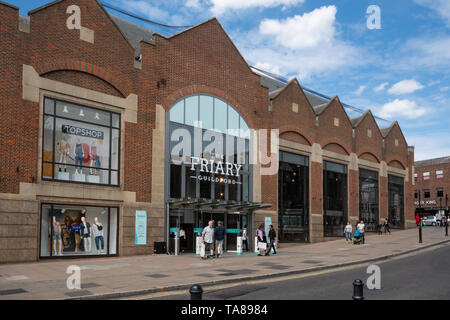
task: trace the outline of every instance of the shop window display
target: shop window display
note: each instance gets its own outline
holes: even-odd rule
[[[54,180],[107,185],[119,185],[120,114],[109,112],[48,98],[45,97],[44,108],[43,162],[42,167],[42,179],[47,180]]]
[[[118,209],[106,207],[87,207],[63,205],[42,204],[41,227],[41,257],[81,256],[98,255],[113,255],[117,254],[117,237]]]

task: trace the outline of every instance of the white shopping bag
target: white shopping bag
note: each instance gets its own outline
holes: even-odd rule
[[[267,243],[263,242],[258,242],[258,249],[260,250],[264,250],[264,252],[267,248]]]
[[[206,244],[202,243],[200,253],[200,255],[203,259],[205,256],[205,245]]]

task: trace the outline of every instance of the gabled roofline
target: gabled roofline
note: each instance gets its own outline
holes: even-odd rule
[[[358,116],[358,120],[353,127],[354,128],[356,129],[363,121],[366,117],[370,115],[374,121],[380,135],[383,139],[383,135],[378,124],[375,119],[371,110],[369,109],[367,109],[359,118]]]
[[[101,4],[98,0],[90,0],[96,3],[105,14],[109,20],[114,26],[116,29],[122,36],[133,52],[133,54],[135,50],[134,48],[120,29],[117,25],[113,20],[109,14]],[[52,2],[32,10],[28,12],[29,16],[35,13],[43,10],[47,8],[65,1],[67,0],[56,0]]]
[[[7,6],[13,9],[19,10],[20,8],[14,5],[1,1],[0,0],[0,4],[3,5]]]
[[[66,0],[55,0],[55,1],[45,4],[39,7],[29,11],[28,14],[29,15],[31,15],[35,13],[45,9],[54,5],[62,2]]]
[[[241,53],[236,46],[225,30],[222,25],[216,17],[211,18],[191,27],[174,34],[168,37],[167,37],[156,32],[154,34],[155,36],[159,36],[164,39],[168,40],[172,40],[178,36],[191,31],[194,29],[211,22],[216,21],[219,26],[237,52],[248,69],[251,73],[256,75],[250,67],[247,62],[244,58]]]
[[[383,138],[387,138],[391,132],[394,126],[397,125],[399,129],[404,141],[407,146],[408,146],[407,140],[406,139],[403,133],[403,131],[400,126],[397,120],[395,120],[388,128],[388,130],[385,136],[383,136]]]
[[[351,121],[345,109],[340,101],[339,97],[336,95],[332,98],[325,104],[317,106],[314,108],[316,115],[320,116],[326,109],[328,109],[331,104],[335,101],[340,105],[346,116],[346,117],[351,125],[352,125]],[[316,112],[316,108],[319,109],[316,107],[320,107],[320,106],[324,106],[325,107],[321,108],[320,109],[318,112]]]
[[[305,98],[313,114],[315,114],[315,111],[308,98],[307,98],[305,93],[297,78],[292,78],[287,84],[281,88],[275,91],[275,92],[271,97],[269,94],[269,100],[273,100],[277,98],[282,93],[292,84],[296,84]]]

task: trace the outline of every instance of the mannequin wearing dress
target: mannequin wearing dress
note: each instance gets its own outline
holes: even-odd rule
[[[60,155],[59,164],[60,162],[59,169],[60,173],[62,171],[61,167],[61,163],[64,163],[64,172],[67,172],[67,168],[66,163],[67,165],[67,158],[69,157],[70,145],[66,140],[66,135],[62,135],[64,136],[58,141],[57,146],[57,151]]]

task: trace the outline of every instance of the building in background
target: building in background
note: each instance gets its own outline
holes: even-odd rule
[[[424,215],[434,215],[440,212],[444,215],[444,210],[449,208],[450,203],[448,198],[450,193],[450,156],[438,158],[420,161],[416,161],[414,165],[415,169],[414,177],[415,183],[414,199],[415,211]]]
[[[345,222],[364,220],[369,231],[386,218],[390,219],[392,227],[401,229],[414,227],[413,184],[414,148],[409,146],[397,122],[381,130],[370,110],[355,118],[349,116],[338,97],[327,99],[305,91],[296,79],[285,82],[249,66],[216,19],[212,19],[167,38],[109,13],[95,0],[64,1],[58,0],[31,11],[28,17],[21,16],[17,7],[0,2],[0,50],[2,58],[0,66],[0,202],[0,262],[31,261],[48,258],[153,254],[156,243],[164,242],[170,247],[175,234],[182,228],[186,236],[183,242],[184,250],[195,252],[197,235],[210,219],[223,222],[226,229],[225,245],[226,251],[237,251],[237,238],[244,225],[249,225],[249,234],[254,235],[259,224],[273,224],[281,241],[316,242],[343,236]],[[270,174],[263,174],[266,166],[248,161],[268,149],[279,168]],[[67,28],[67,7],[74,4],[81,8],[82,25],[80,30]],[[261,137],[253,133],[262,129],[279,129],[279,145],[258,143]],[[199,153],[193,140],[180,139],[180,132],[201,136]],[[184,157],[177,147],[182,140],[195,157]],[[208,141],[223,140],[222,150],[208,150]]]

